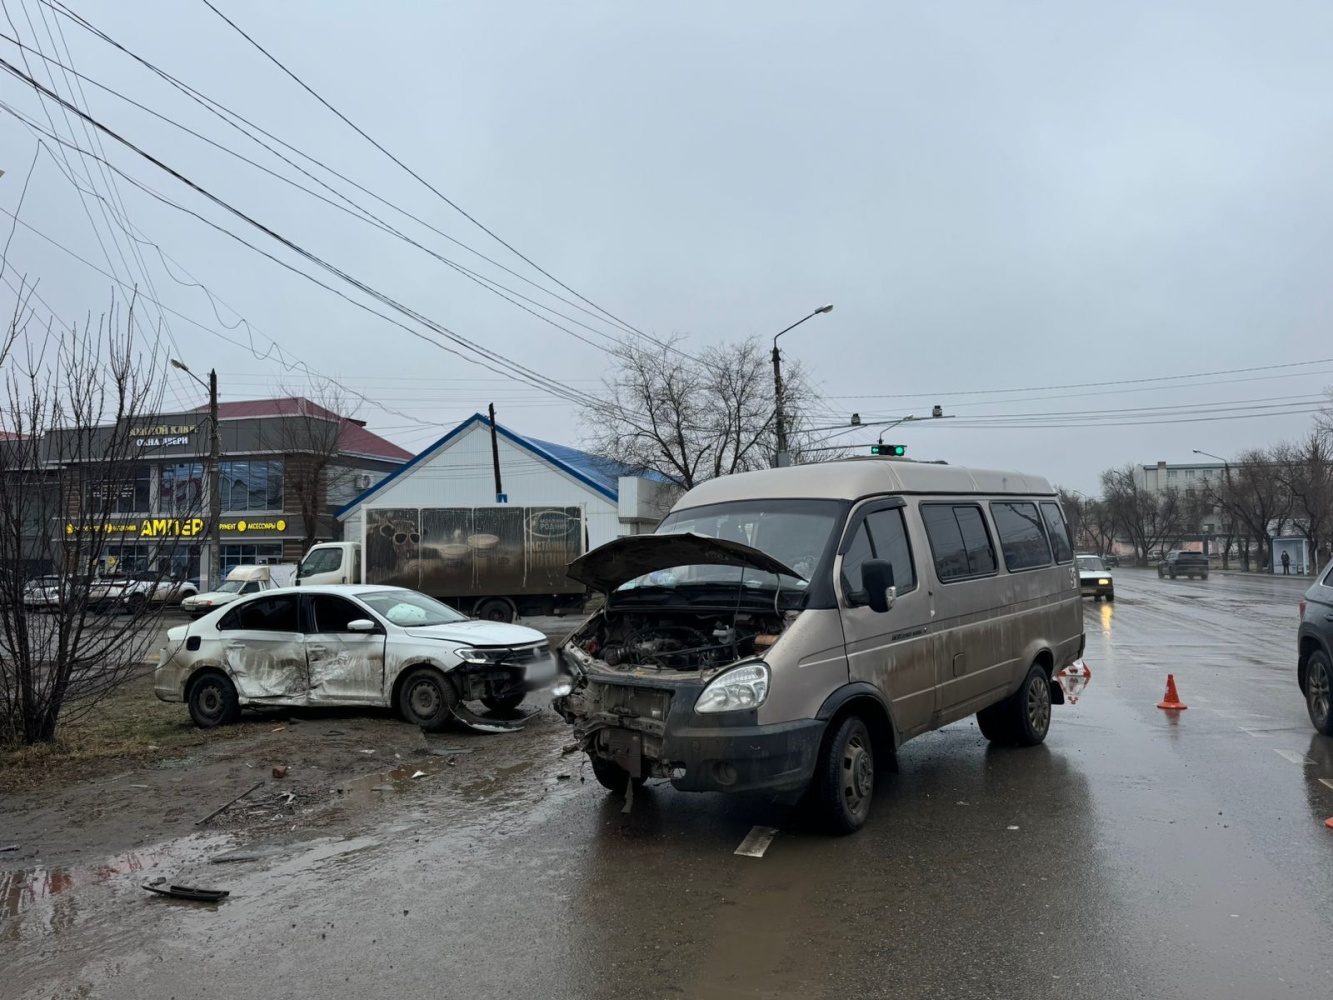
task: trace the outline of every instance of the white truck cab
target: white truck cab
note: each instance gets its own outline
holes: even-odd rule
[[[223,605],[228,604],[243,596],[293,585],[296,569],[293,564],[273,565],[243,565],[232,567],[222,585],[215,591],[200,593],[182,600],[180,607],[195,617],[200,617]]]
[[[361,559],[360,544],[355,542],[327,542],[312,546],[297,570],[295,585],[318,585],[361,584]]]

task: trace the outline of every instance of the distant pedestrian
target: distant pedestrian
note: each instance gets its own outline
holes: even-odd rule
[[[1281,555],[1281,559],[1284,575],[1289,575],[1290,571],[1291,556],[1289,552],[1283,551]]]

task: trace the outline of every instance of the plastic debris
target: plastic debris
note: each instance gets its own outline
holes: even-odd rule
[[[143,889],[156,894],[173,898],[201,902],[219,902],[229,896],[229,891],[208,889],[175,885],[163,887],[164,879],[142,885]]]

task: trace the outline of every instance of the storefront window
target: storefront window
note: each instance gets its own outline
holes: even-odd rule
[[[144,465],[118,472],[112,469],[96,468],[90,472],[87,487],[88,509],[90,514],[109,513],[147,513],[151,511],[151,483],[155,467]]]
[[[200,464],[164,464],[160,470],[158,509],[162,514],[186,515],[200,512],[203,507],[203,492],[204,466]]]
[[[238,565],[270,565],[282,562],[282,543],[239,544],[225,544],[221,546],[221,561],[223,578],[233,568]]]
[[[278,511],[283,510],[283,490],[284,464],[281,460],[271,461],[249,461],[223,462],[220,467],[222,506],[223,512]]]

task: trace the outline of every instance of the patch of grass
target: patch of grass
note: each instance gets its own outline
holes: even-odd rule
[[[151,672],[128,683],[80,717],[61,723],[54,743],[0,751],[0,792],[14,792],[96,778],[118,770],[152,764],[156,761],[186,756],[192,748],[252,733],[262,722],[232,725],[205,732],[194,727],[184,704],[159,702],[153,693],[153,677]],[[67,711],[78,716],[83,706],[72,705]]]

